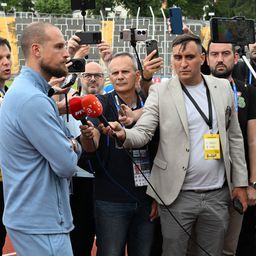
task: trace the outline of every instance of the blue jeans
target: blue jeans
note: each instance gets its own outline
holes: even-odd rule
[[[120,203],[96,200],[95,203],[96,230],[97,242],[97,256],[123,256],[125,251],[125,246],[127,243],[128,256],[149,256],[150,254],[154,232],[154,222],[151,222],[149,217],[151,210],[151,202],[133,203]]]

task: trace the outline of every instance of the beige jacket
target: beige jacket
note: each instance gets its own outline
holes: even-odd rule
[[[166,205],[170,204],[175,200],[179,193],[183,184],[189,160],[190,143],[185,104],[182,90],[178,76],[160,84],[151,86],[149,95],[145,105],[143,113],[134,128],[130,129],[126,129],[126,139],[124,145],[126,147],[139,147],[148,143],[151,139],[159,123],[160,126],[160,138],[158,150],[155,158],[150,179],[151,183]],[[244,156],[244,148],[242,135],[238,121],[237,114],[235,110],[234,94],[228,81],[224,79],[220,79],[210,76],[204,76],[206,82],[210,90],[211,98],[215,108],[220,136],[222,154],[225,166],[227,181],[231,192],[233,187],[248,186],[247,169]],[[161,203],[149,185],[147,193]],[[229,129],[226,128],[229,121]]]

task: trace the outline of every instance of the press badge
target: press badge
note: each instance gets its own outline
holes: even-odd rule
[[[204,158],[205,160],[220,159],[220,135],[218,134],[205,134],[204,137]]]
[[[141,172],[144,174],[147,179],[149,179],[150,175],[150,167],[149,154],[147,149],[143,149],[139,150],[132,150],[133,159],[136,164],[136,166],[133,162],[133,170],[135,186],[138,187],[149,185],[148,184],[146,180],[141,173]],[[139,167],[140,169],[140,170],[138,169]]]

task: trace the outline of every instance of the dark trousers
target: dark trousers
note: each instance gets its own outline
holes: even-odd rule
[[[0,252],[2,256],[2,251],[5,243],[6,231],[5,226],[3,224],[2,220],[4,208],[3,190],[3,184],[4,183],[0,182]]]
[[[75,177],[73,179],[73,193],[70,197],[70,200],[73,217],[73,221],[75,228],[71,231],[70,235],[74,256],[91,256],[91,251],[93,246],[95,234],[94,206],[93,197],[93,178]]]
[[[151,252],[150,256],[161,256],[162,254],[162,246],[163,240],[161,230],[160,218],[157,218],[155,222],[155,229],[153,242],[151,250]]]
[[[239,238],[236,255],[239,256],[251,256],[256,255],[256,206],[249,206],[247,210],[244,215],[242,227]]]

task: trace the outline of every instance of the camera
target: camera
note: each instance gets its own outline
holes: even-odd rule
[[[129,29],[125,29],[121,32],[120,33],[120,38],[125,41],[137,42],[138,41],[145,41],[147,38],[147,29],[140,29],[133,28]]]
[[[82,44],[97,44],[101,43],[102,39],[102,35],[100,31],[96,32],[77,32],[74,34],[80,38],[80,43],[79,41],[80,46]]]
[[[254,43],[255,41],[255,33],[254,20],[250,19],[245,19],[245,17],[224,18],[222,17],[215,17],[210,20],[211,36],[213,42],[218,43],[231,43],[237,45],[243,46]]]
[[[72,66],[71,64],[68,68],[68,71],[71,73],[84,72],[85,70],[85,59],[72,59],[68,61],[67,64],[71,62],[72,62]]]
[[[74,10],[82,10],[91,9],[95,9],[95,0],[71,0],[71,9]]]

